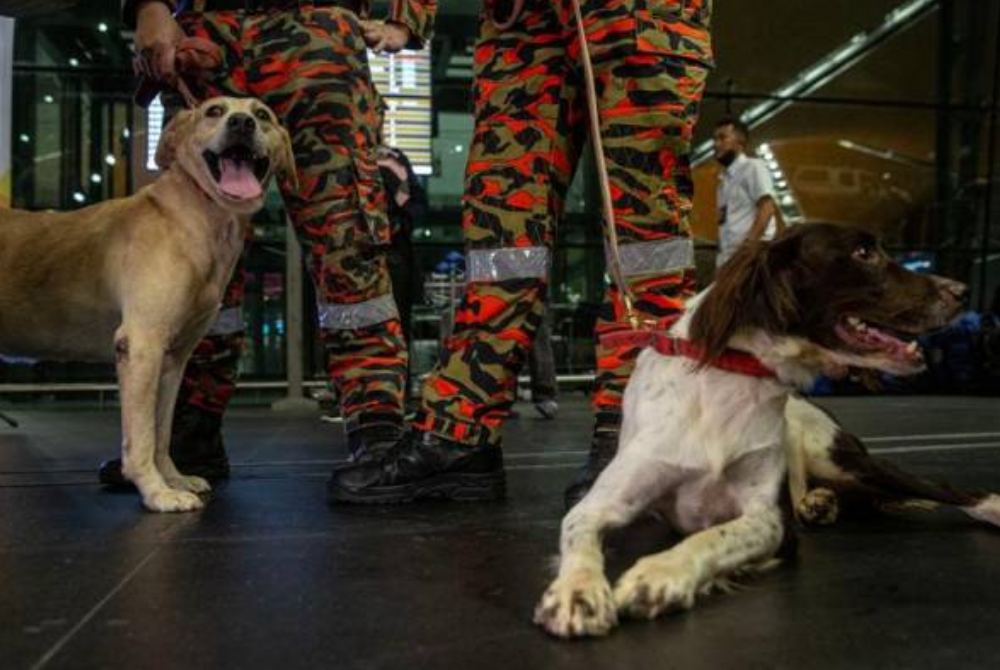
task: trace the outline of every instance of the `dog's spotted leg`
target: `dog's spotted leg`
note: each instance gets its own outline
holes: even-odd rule
[[[535,610],[534,621],[553,635],[565,638],[605,635],[618,623],[611,587],[604,573],[602,537],[608,530],[624,526],[636,518],[678,480],[679,472],[658,462],[635,455],[650,452],[639,449],[623,449],[601,475],[587,496],[568,513],[562,524],[558,575],[545,592]]]
[[[123,435],[122,472],[137,488],[147,509],[158,512],[192,511],[204,507],[203,502],[194,493],[170,488],[155,464],[157,429],[157,396],[163,364],[164,349],[161,338],[154,332],[130,332],[124,326],[116,336],[116,362],[121,396]]]
[[[770,559],[779,548],[784,531],[781,511],[776,507],[768,507],[742,515],[736,519],[690,536],[669,550],[641,559],[620,578],[614,590],[615,603],[620,614],[638,618],[651,619],[667,611],[691,608],[700,590],[741,569]]]

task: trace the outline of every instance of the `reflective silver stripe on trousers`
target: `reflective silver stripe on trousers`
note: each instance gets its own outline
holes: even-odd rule
[[[228,335],[244,331],[245,329],[241,307],[233,307],[220,310],[215,321],[209,329],[208,335]]]
[[[546,280],[548,275],[550,256],[548,249],[542,245],[534,247],[521,247],[490,250],[484,249],[474,249],[467,253],[467,280],[471,282],[496,282],[505,280],[530,278]]]
[[[391,294],[386,294],[360,303],[350,304],[318,303],[318,319],[321,328],[325,330],[347,330],[361,328],[382,323],[399,317],[397,306]]]
[[[694,246],[692,240],[685,236],[671,239],[623,244],[619,246],[619,250],[623,271],[626,276],[632,276],[654,274],[666,274],[692,268],[695,266]]]

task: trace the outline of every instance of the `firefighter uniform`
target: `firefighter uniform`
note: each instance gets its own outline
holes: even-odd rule
[[[571,0],[524,0],[519,17],[498,17],[518,2],[492,0],[484,7],[474,59],[475,130],[467,166],[463,218],[468,283],[442,360],[424,384],[413,450],[400,452],[409,465],[387,464],[378,478],[373,472],[345,473],[331,481],[332,501],[396,501],[387,492],[422,477],[430,481],[437,463],[482,474],[496,470],[499,458],[481,459],[481,466],[461,465],[455,447],[493,450],[501,441],[501,426],[515,397],[518,374],[542,317],[556,224],[563,212],[565,195],[586,139],[588,107]],[[624,271],[637,300],[635,307],[641,317],[659,320],[678,312],[694,290],[694,256],[688,221],[691,204],[690,144],[712,55],[710,37],[711,0],[581,0],[585,28],[595,72],[599,114]],[[622,395],[639,349],[625,345],[612,348],[597,346],[598,374],[594,395],[595,437],[614,445],[621,420]],[[597,327],[597,336],[630,327],[617,290],[608,289]],[[443,482],[423,488],[414,483],[410,497],[448,494]],[[428,456],[447,447],[450,456]],[[495,484],[481,498],[502,488]]]
[[[319,322],[329,361],[329,374],[338,391],[348,434],[379,426],[398,430],[402,427],[407,354],[397,309],[392,297],[385,252],[391,239],[385,199],[376,161],[382,104],[372,82],[360,20],[368,17],[370,0],[160,0],[177,11],[177,21],[188,36],[210,40],[222,49],[223,65],[206,77],[187,81],[198,100],[217,95],[258,97],[271,107],[292,138],[300,189],[281,192],[317,293]],[[220,416],[232,395],[244,332],[241,310],[244,280],[242,266],[235,271],[218,318],[209,335],[200,343],[187,367],[178,401],[178,414],[190,407],[210,416]],[[411,33],[409,48],[420,48],[430,37],[437,0],[393,0],[386,20],[405,25]],[[127,24],[134,25],[137,0],[123,1],[123,15]],[[177,94],[163,96],[168,110],[183,103]]]
[[[425,383],[420,428],[471,445],[500,442],[499,427],[514,397],[517,375],[541,317],[556,223],[562,215],[564,199],[585,138],[587,111],[572,9],[569,0],[528,0],[522,14],[512,27],[502,31],[486,16],[475,55],[476,125],[467,170],[463,228],[468,249],[468,288],[456,317],[456,329],[442,363]],[[709,33],[710,3],[703,0],[592,0],[582,5],[597,80],[598,104],[624,269],[637,298],[636,309],[644,317],[659,319],[677,312],[694,288],[694,256],[687,219],[691,207],[690,142],[711,56]],[[622,393],[638,352],[633,346],[598,348],[598,377],[593,399],[598,431],[618,430]],[[596,334],[628,328],[616,290],[607,291]]]

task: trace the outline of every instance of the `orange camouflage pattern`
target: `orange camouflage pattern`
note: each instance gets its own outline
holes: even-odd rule
[[[476,123],[467,166],[462,230],[468,250],[554,245],[556,223],[563,214],[565,196],[586,139],[587,115],[579,50],[569,0],[528,0],[516,25],[502,33],[484,17],[474,56]],[[691,140],[711,56],[709,34],[710,3],[702,0],[587,0],[582,6],[594,64],[605,152],[609,168],[617,232],[622,243],[690,238],[688,225],[693,187],[689,161]],[[415,426],[471,446],[500,443],[500,428],[515,397],[517,377],[542,317],[546,283],[535,278],[469,283],[457,313],[455,327],[442,360],[426,382]],[[634,347],[598,348],[598,373],[593,398],[597,431],[614,431],[620,426],[622,394],[639,350]],[[678,313],[695,288],[693,270],[665,275],[647,275],[631,279],[640,316],[657,320]],[[596,330],[598,335],[629,328],[617,291],[608,289]]]
[[[199,99],[220,95],[258,97],[272,108],[291,135],[300,188],[294,192],[282,184],[282,196],[302,248],[305,261],[318,295],[326,302],[340,305],[361,303],[391,293],[385,252],[390,236],[385,197],[376,163],[377,131],[381,122],[381,101],[371,79],[358,15],[344,8],[306,6],[259,12],[197,12],[202,3],[195,1],[191,11],[180,14],[178,20],[187,34],[210,40],[222,48],[225,63],[211,79],[190,84]],[[348,432],[372,423],[402,424],[408,354],[399,321],[394,319],[363,328],[323,330],[329,373],[337,389]],[[233,392],[242,335],[210,336],[201,344],[186,373],[182,399],[221,414]],[[406,12],[421,32],[414,35],[419,41],[430,36],[434,0],[408,0]],[[223,309],[241,305],[244,277],[238,269],[227,289]],[[175,107],[181,103],[176,95],[164,102]]]

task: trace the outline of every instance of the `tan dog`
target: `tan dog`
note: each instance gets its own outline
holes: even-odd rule
[[[294,161],[289,136],[266,105],[253,99],[212,98],[194,110],[181,112],[165,129],[156,157],[165,174],[132,197],[109,201],[69,213],[34,213],[0,209],[0,353],[43,359],[115,361],[121,393],[124,475],[136,485],[147,508],[158,512],[195,510],[204,506],[198,494],[211,489],[204,479],[180,475],[169,455],[171,419],[183,369],[192,351],[216,317],[225,288],[242,251],[249,215],[261,208],[267,184],[275,173],[295,180]]]

